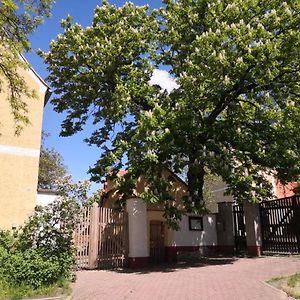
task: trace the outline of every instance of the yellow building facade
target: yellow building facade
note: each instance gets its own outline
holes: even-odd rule
[[[1,124],[0,131],[0,229],[10,229],[21,226],[32,212],[36,204],[38,175],[43,113],[44,106],[50,95],[49,88],[33,69],[29,69],[20,71],[28,86],[36,91],[37,99],[22,99],[28,104],[28,115],[30,122],[23,130],[19,136],[15,136],[15,124],[11,112],[5,91],[0,94],[0,120]]]

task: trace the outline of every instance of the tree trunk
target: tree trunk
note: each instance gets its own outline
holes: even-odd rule
[[[204,183],[204,178],[205,172],[203,163],[196,162],[194,159],[192,163],[190,163],[187,175],[188,181],[189,203],[191,207],[203,207],[204,205],[204,197],[203,193]]]

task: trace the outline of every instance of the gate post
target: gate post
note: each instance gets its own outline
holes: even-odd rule
[[[218,204],[218,213],[216,217],[217,223],[216,221],[217,227],[217,237],[218,245],[217,247],[219,252],[223,254],[233,254],[234,252],[234,244],[233,211],[232,202],[221,202],[219,203]]]
[[[245,220],[246,234],[247,246],[248,254],[254,256],[260,256],[261,254],[262,239],[261,226],[259,209],[259,205],[247,202],[244,202],[244,210]]]
[[[128,259],[129,267],[134,268],[142,267],[146,266],[149,262],[148,232],[147,219],[147,205],[142,199],[138,198],[131,198],[126,200],[126,207],[128,215],[129,251]]]
[[[98,254],[99,234],[99,209],[98,205],[95,201],[91,207],[90,216],[90,227],[89,242],[88,263],[88,268],[91,269],[96,269],[98,266]]]

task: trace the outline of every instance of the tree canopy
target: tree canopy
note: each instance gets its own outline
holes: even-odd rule
[[[94,131],[85,142],[102,147],[101,157],[90,170],[93,180],[101,180],[109,170],[127,169],[128,173],[118,180],[120,193],[126,196],[131,193],[136,179],[142,174],[148,180],[150,188],[146,198],[164,205],[167,218],[171,222],[181,217],[168,190],[173,178],[161,178],[161,170],[166,167],[178,174],[187,171],[188,196],[184,200],[187,211],[200,211],[204,209],[203,193],[204,177],[206,173],[221,177],[228,185],[228,192],[240,201],[257,201],[271,197],[271,185],[265,174],[273,173],[283,182],[295,179],[299,173],[299,162],[300,136],[298,132],[300,117],[300,71],[299,49],[300,43],[300,10],[298,1],[260,0],[234,0],[226,1],[204,0],[165,0],[162,9],[150,11],[148,6],[138,7],[130,2],[118,8],[105,1],[96,9],[91,25],[85,28],[78,24],[73,24],[71,16],[62,22],[64,31],[50,46],[50,52],[42,54],[50,72],[49,79],[57,96],[52,101],[57,112],[66,112],[61,134],[66,137],[82,130],[88,119],[92,119]],[[159,85],[149,83],[155,69],[166,70],[177,83],[172,91],[163,90]]]
[[[28,109],[23,97],[35,98],[35,91],[28,86],[23,77],[19,73],[20,69],[28,69],[28,63],[19,55],[31,50],[29,36],[42,22],[44,16],[49,17],[50,13],[51,5],[54,0],[2,0],[0,4],[0,92],[5,92],[7,97],[16,126],[15,133],[19,134],[24,125],[30,122],[27,115]]]
[[[44,146],[45,139],[48,135],[43,132],[42,137],[42,144],[40,152],[39,169],[38,184],[38,188],[43,189],[49,189],[49,190],[58,188],[58,182],[63,180],[63,179],[67,174],[67,168],[63,162],[63,158],[59,152],[52,148],[48,148]]]

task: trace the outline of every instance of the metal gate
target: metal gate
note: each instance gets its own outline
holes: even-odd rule
[[[90,207],[86,207],[82,209],[81,217],[73,236],[74,244],[76,251],[76,260],[78,268],[97,269],[97,268],[104,269],[123,267],[127,265],[128,234],[127,225],[127,214],[124,212],[115,212],[114,210],[107,208],[101,208],[95,203]]]
[[[240,253],[246,251],[247,246],[246,237],[245,220],[244,213],[243,204],[235,204],[237,205],[233,205],[233,217],[234,223],[235,243],[235,251],[236,253]]]
[[[262,235],[262,249],[264,252],[283,253],[300,253],[300,196],[294,196],[285,198],[268,201],[260,202],[260,212]]]

